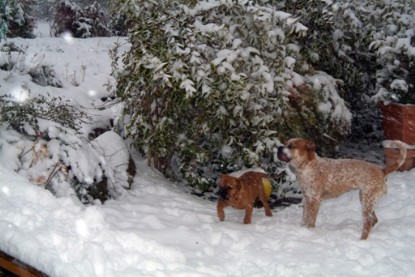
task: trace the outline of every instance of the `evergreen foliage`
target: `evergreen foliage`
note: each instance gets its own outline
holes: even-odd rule
[[[66,32],[70,32],[75,37],[80,38],[84,38],[102,36],[110,36],[110,31],[108,27],[107,18],[100,4],[96,1],[90,5],[85,7],[84,9],[74,2],[69,0],[60,0],[57,4],[55,17],[51,29],[52,36],[58,36]]]
[[[46,97],[42,95],[33,98],[25,97],[24,102],[11,95],[0,95],[0,122],[6,122],[15,129],[24,131],[33,134],[38,134],[39,132],[38,120],[41,119],[54,121],[64,127],[79,131],[82,124],[87,122],[88,118],[86,113],[71,105],[70,105],[69,101],[66,101],[59,97],[52,97],[49,95]]]
[[[388,3],[384,2],[376,9],[376,13],[372,14],[372,18],[378,19],[379,27],[373,35],[373,40],[370,45],[370,49],[376,53],[376,95],[372,98],[379,100],[391,101],[406,104],[415,104],[415,3],[412,1],[393,1]]]
[[[7,135],[2,136],[0,131],[0,152],[14,152],[20,149],[21,153],[9,156],[16,157],[14,170],[25,176],[33,183],[49,190],[59,197],[59,192],[72,190],[83,203],[94,203],[97,198],[103,202],[110,198],[116,198],[130,188],[133,176],[129,174],[135,174],[135,166],[130,157],[124,141],[116,132],[107,132],[89,141],[84,136],[80,129],[90,121],[88,114],[61,98],[41,95],[33,98],[27,97],[20,99],[12,95],[0,95],[0,130],[8,130]],[[17,131],[15,135],[10,129]]]
[[[148,1],[120,0],[121,11],[127,15],[127,25],[131,27],[129,35],[132,46],[123,58],[124,65],[123,72],[113,71],[118,80],[117,95],[125,104],[126,133],[133,139],[135,146],[147,156],[150,164],[170,176],[204,188],[214,186],[218,175],[245,167],[262,166],[271,172],[277,165],[274,150],[279,143],[289,137],[300,136],[310,136],[328,150],[349,132],[350,115],[339,95],[339,82],[324,72],[316,71],[302,54],[297,42],[307,34],[307,28],[289,13],[279,11],[272,7],[245,1]]]
[[[309,29],[308,35],[299,41],[303,51],[303,55],[308,57],[316,69],[323,70],[335,77],[344,81],[344,92],[343,97],[347,102],[354,116],[351,135],[359,140],[368,139],[368,133],[375,133],[373,126],[380,128],[380,119],[376,105],[377,100],[391,100],[403,103],[415,103],[414,78],[414,52],[415,7],[413,2],[397,0],[388,1],[380,0],[375,1],[363,0],[334,1],[301,0],[297,1],[271,1],[278,7],[297,16]],[[379,141],[379,136],[374,138]]]
[[[6,35],[9,37],[35,38],[33,32],[36,25],[35,19],[33,15],[33,7],[37,4],[37,0],[16,0],[12,1],[5,1],[4,17],[1,19],[7,22],[7,30]]]
[[[5,0],[0,0],[0,42],[6,37],[7,27],[7,23],[5,15],[6,13],[6,5]]]

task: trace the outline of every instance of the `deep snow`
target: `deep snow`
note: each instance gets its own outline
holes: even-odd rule
[[[138,164],[138,172],[131,192],[116,200],[110,200],[101,205],[83,207],[69,197],[55,198],[50,192],[35,186],[15,173],[0,166],[0,249],[53,276],[372,276],[415,276],[415,200],[414,172],[394,173],[389,177],[389,193],[378,203],[377,212],[380,222],[367,241],[359,240],[362,222],[357,192],[351,192],[339,198],[323,202],[315,229],[310,230],[300,225],[301,205],[293,205],[282,210],[274,210],[274,216],[270,218],[265,216],[262,209],[255,209],[252,225],[242,225],[243,211],[227,208],[224,223],[217,220],[215,203],[184,193],[182,189],[166,180],[158,173],[147,167],[143,159]]]
[[[227,208],[225,222],[219,222],[216,215],[216,204],[185,192],[182,187],[167,180],[156,171],[148,167],[145,160],[135,155],[137,172],[132,189],[118,199],[91,206],[82,206],[73,194],[57,198],[48,191],[31,183],[25,178],[5,166],[7,159],[0,159],[0,249],[52,276],[273,276],[415,276],[415,187],[414,182],[415,170],[390,174],[388,194],[379,202],[376,210],[380,220],[367,241],[359,241],[362,224],[358,192],[350,192],[338,198],[323,202],[317,221],[317,228],[310,230],[300,225],[302,210],[301,204],[273,211],[274,217],[266,217],[262,209],[255,209],[251,225],[242,224],[244,211]],[[53,39],[46,36],[33,40],[14,40],[30,46],[29,51],[35,58],[35,53],[45,53],[42,61],[54,63],[57,75],[64,81],[64,89],[47,88],[50,92],[69,97],[85,106],[92,107],[91,103],[106,95],[103,85],[109,77],[111,63],[106,51],[118,38],[82,39]],[[31,84],[26,74],[15,74],[4,82],[9,73],[0,72],[2,80],[0,94],[9,93],[13,87],[23,84],[35,95],[44,92],[45,88]],[[70,85],[75,78],[79,86]],[[81,77],[82,68],[86,68],[85,76]],[[97,111],[96,116],[106,117]]]

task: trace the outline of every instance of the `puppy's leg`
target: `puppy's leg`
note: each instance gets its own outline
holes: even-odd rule
[[[313,197],[310,199],[309,200],[309,206],[307,222],[307,227],[310,228],[314,228],[316,220],[320,205],[320,199]]]
[[[220,221],[224,221],[225,217],[224,209],[227,205],[228,206],[226,202],[222,200],[218,200],[217,205],[217,214]]]
[[[267,198],[265,194],[265,190],[262,182],[262,180],[258,186],[258,195],[259,199],[263,204],[266,216],[270,216],[271,218],[272,214],[271,209],[270,210],[269,204]]]
[[[250,224],[251,222],[253,210],[253,204],[251,204],[246,206],[245,211],[244,224]]]

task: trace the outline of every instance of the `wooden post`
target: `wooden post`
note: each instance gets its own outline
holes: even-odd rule
[[[20,277],[49,277],[45,273],[41,272],[34,268],[9,255],[0,250],[0,270],[5,270]],[[0,276],[1,275],[2,271],[0,271]]]

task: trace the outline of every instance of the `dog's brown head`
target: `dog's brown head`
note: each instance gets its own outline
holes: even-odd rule
[[[288,163],[292,161],[300,162],[304,162],[311,161],[315,156],[315,145],[312,141],[300,138],[293,138],[288,140],[285,146],[279,146],[277,155],[280,160]]]
[[[217,193],[220,199],[225,200],[231,199],[237,195],[241,188],[241,186],[237,178],[232,176],[226,175],[222,175],[220,179],[219,185],[219,189]]]

